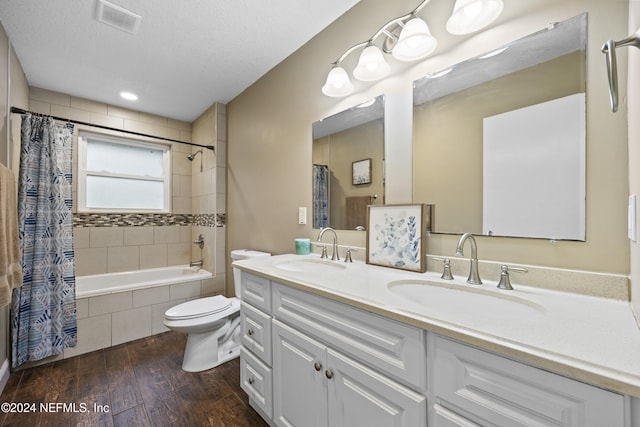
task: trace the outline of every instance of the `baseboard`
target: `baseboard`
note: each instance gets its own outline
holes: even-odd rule
[[[5,359],[0,368],[0,392],[1,394],[8,381],[10,374],[9,362],[8,359]]]

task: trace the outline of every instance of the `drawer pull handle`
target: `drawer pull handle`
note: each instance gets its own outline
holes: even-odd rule
[[[314,365],[314,369],[319,372],[322,368],[322,363],[318,362],[315,362]]]
[[[334,374],[333,375],[333,371],[329,369],[330,370],[326,370],[325,373],[326,378],[331,379],[332,379]]]
[[[248,381],[248,382],[251,386],[254,382],[254,379],[253,378],[249,378]]]
[[[249,336],[253,336],[254,332],[253,329],[249,329],[248,328],[247,333]]]

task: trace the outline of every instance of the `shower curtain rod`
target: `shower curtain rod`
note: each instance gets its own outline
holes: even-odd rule
[[[11,113],[23,114],[28,113],[36,115],[51,117],[53,119],[67,122],[79,125],[84,125],[106,130],[121,132],[134,135],[152,138],[172,142],[205,148],[215,151],[215,147],[211,145],[203,145],[190,142],[182,141],[169,138],[151,135],[138,132],[120,129],[76,120],[32,112],[16,107],[11,107]]]

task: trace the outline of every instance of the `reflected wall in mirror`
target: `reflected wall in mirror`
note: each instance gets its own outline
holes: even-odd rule
[[[519,237],[577,240],[585,240],[585,111],[587,15],[583,14],[508,44],[503,52],[480,56],[456,65],[449,72],[417,80],[414,85],[413,202],[434,204],[433,230],[438,233],[465,233]],[[544,117],[549,112],[556,120],[558,126],[550,126]],[[566,108],[561,99],[573,99]],[[493,139],[497,134],[504,140],[497,143]],[[516,116],[524,123],[517,125]],[[559,103],[563,108],[554,112]]]
[[[313,124],[313,146],[312,151],[313,173],[313,228],[320,228],[328,226],[342,230],[365,229],[367,205],[384,203],[384,96],[379,96],[374,99],[321,120]],[[359,165],[370,158],[369,182],[363,183],[354,179],[354,164]]]

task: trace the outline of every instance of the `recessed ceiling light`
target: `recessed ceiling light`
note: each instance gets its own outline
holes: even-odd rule
[[[122,91],[124,92],[120,92],[120,96],[125,99],[131,101],[136,101],[138,98],[139,97],[135,94],[130,92]]]

